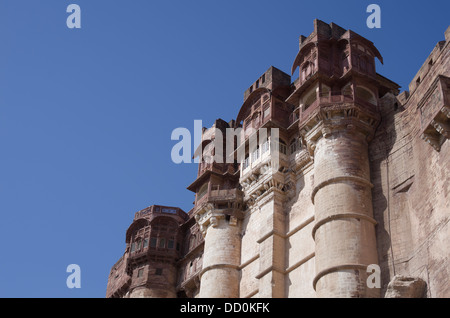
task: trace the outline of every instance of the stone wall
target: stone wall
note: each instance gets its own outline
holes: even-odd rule
[[[387,95],[382,100],[382,119],[375,138],[370,147],[371,174],[374,187],[373,192],[374,214],[378,223],[377,230],[378,255],[382,273],[383,295],[390,281],[397,275],[422,278],[427,284],[427,297],[450,297],[449,278],[449,263],[450,247],[448,222],[450,217],[450,160],[450,143],[447,139],[437,151],[420,137],[424,127],[427,123],[421,116],[427,111],[418,107],[435,81],[438,75],[450,76],[450,57],[449,42],[439,42],[410,85],[411,92],[398,97]]]

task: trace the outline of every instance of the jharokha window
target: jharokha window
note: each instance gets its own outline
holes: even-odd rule
[[[176,238],[177,224],[173,221],[165,219],[163,220],[155,220],[150,226],[146,226],[136,230],[131,236],[130,245],[130,253],[135,253],[144,252],[150,249],[175,249],[177,243]]]
[[[200,200],[207,192],[208,188],[208,184],[204,184],[200,189],[197,195],[197,200]]]
[[[175,249],[177,226],[176,222],[165,219],[163,220],[156,220],[152,224],[152,228],[150,242],[150,248],[155,249]]]
[[[132,236],[131,239],[130,253],[138,252],[142,251],[148,247],[150,232],[150,226],[146,226],[135,231]]]

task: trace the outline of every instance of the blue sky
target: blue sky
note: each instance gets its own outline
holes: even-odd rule
[[[179,206],[188,212],[195,197],[186,188],[196,177],[197,167],[193,164],[176,165],[170,160],[171,149],[176,142],[171,140],[171,132],[178,127],[185,127],[192,131],[195,119],[202,119],[204,126],[209,126],[219,117],[227,121],[236,117],[243,100],[243,93],[260,75],[272,65],[288,73],[298,50],[298,36],[312,33],[315,18],[350,29],[373,41],[385,59],[385,65],[378,64],[377,71],[406,88],[436,43],[444,39],[450,5],[448,1],[376,1],[270,1],[262,0],[228,1],[69,0],[0,0],[0,297],[105,297],[108,271],[125,250],[125,232],[135,212],[153,204]],[[369,29],[366,25],[366,6],[372,2],[381,5],[382,29]],[[81,7],[81,29],[68,29],[66,8],[73,2]],[[81,289],[69,289],[66,285],[68,264],[78,264],[81,269]]]

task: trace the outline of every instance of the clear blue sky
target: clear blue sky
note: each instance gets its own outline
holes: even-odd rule
[[[195,179],[197,168],[194,164],[174,165],[169,154],[176,141],[171,141],[171,131],[178,127],[193,129],[194,119],[201,119],[207,127],[220,117],[227,121],[236,117],[242,102],[244,90],[272,65],[288,73],[298,50],[298,36],[312,33],[314,18],[336,23],[373,41],[385,59],[384,67],[378,64],[378,72],[406,88],[437,42],[444,39],[444,32],[449,24],[449,1],[346,1],[176,0],[169,1],[129,0],[0,0],[0,297],[104,297],[110,268],[123,253],[125,245],[125,232],[132,220],[134,212],[153,204],[179,206],[188,212],[195,197],[185,188]],[[374,2],[381,6],[382,29],[369,29],[366,25],[366,6]],[[66,288],[66,267],[73,263],[81,266],[81,289]],[[66,8],[73,2],[81,7],[82,29],[68,29]]]

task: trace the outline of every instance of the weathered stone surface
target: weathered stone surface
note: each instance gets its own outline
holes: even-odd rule
[[[397,275],[392,280],[388,285],[386,293],[384,298],[422,298],[426,293],[426,282],[420,278],[414,277],[409,277]]]
[[[300,48],[292,66],[292,74],[299,68],[299,78],[293,81],[289,75],[272,66],[244,92],[244,101],[235,119],[227,122],[218,118],[209,129],[203,128],[202,142],[195,154],[202,157],[196,180],[187,188],[195,194],[194,208],[187,213],[177,208],[153,206],[138,212],[126,235],[126,252],[113,267],[108,280],[107,297],[421,297],[450,297],[450,228],[450,82],[450,27],[445,33],[445,39],[437,44],[409,85],[409,91],[400,92],[397,84],[375,72],[375,59],[383,59],[373,43],[350,30],[315,19],[313,32],[307,37],[300,36]],[[232,158],[240,162],[226,162],[226,129],[242,129],[242,134],[235,138]],[[219,153],[217,146],[223,145],[224,161],[216,162],[207,161]],[[382,272],[368,272],[369,264]],[[146,247],[133,245],[148,239]]]

